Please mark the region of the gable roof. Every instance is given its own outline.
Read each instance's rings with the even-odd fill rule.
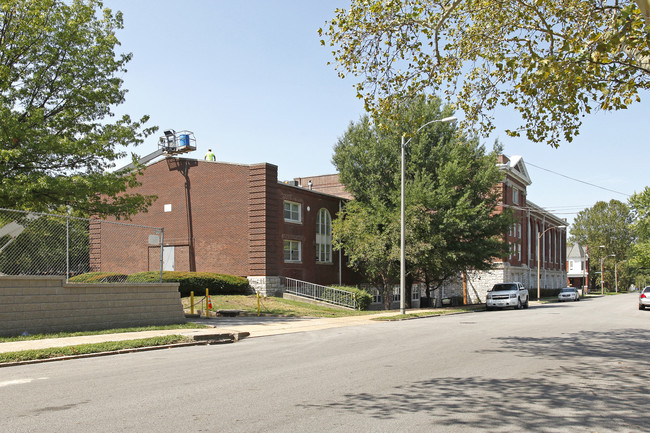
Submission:
[[[524,161],[522,156],[518,155],[515,155],[509,158],[506,158],[506,162],[499,164],[499,168],[505,171],[520,182],[527,186],[532,184],[532,181],[529,175]]]

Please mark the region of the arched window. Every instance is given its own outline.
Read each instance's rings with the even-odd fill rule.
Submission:
[[[331,224],[331,216],[327,209],[322,208],[317,214],[316,227],[316,262],[323,263],[332,263],[332,247]]]

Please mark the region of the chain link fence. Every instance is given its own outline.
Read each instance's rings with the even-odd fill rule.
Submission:
[[[158,282],[162,280],[164,230],[160,228],[100,220],[77,218],[71,216],[22,211],[0,208],[0,275],[58,275],[65,276],[67,282]]]

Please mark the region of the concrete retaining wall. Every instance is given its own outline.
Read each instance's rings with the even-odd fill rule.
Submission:
[[[78,331],[140,326],[186,323],[178,289],[178,283],[153,283],[141,284],[119,283],[85,284],[66,284],[65,279],[60,277],[0,276],[0,335],[6,336],[27,333],[31,334],[64,331]]]

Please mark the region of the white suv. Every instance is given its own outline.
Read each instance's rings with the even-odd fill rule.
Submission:
[[[529,300],[529,295],[527,289],[519,282],[496,283],[491,290],[487,294],[486,304],[487,310],[491,310],[495,308],[499,308],[514,307],[515,309],[528,308]]]

